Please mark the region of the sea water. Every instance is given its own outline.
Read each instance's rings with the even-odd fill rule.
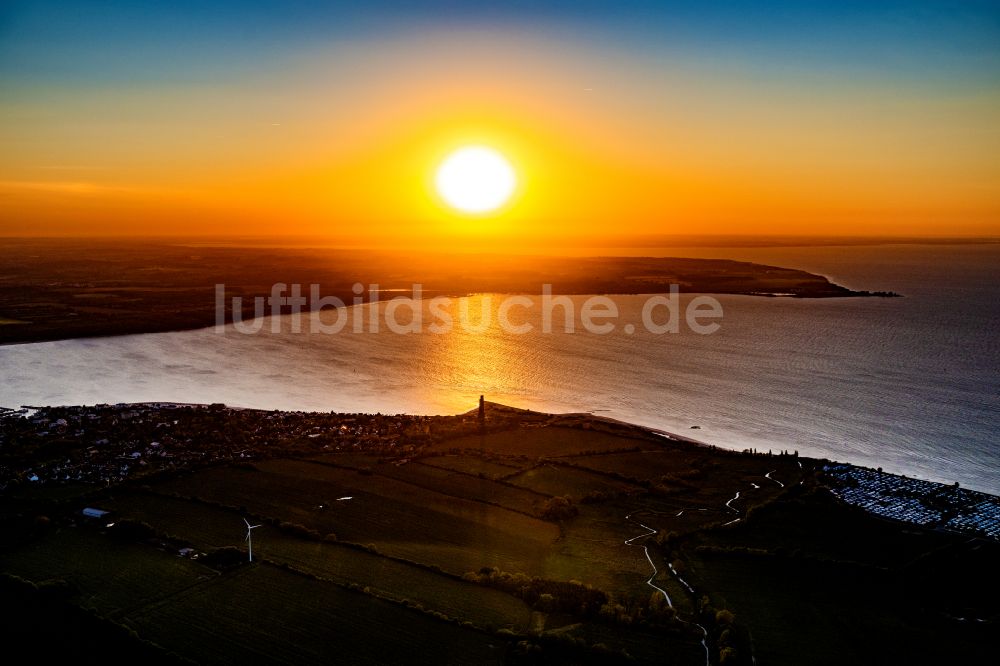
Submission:
[[[485,307],[494,324],[479,333],[454,326],[450,332],[400,335],[384,327],[355,334],[350,323],[337,335],[294,333],[288,317],[264,322],[258,335],[215,329],[0,346],[0,406],[166,401],[226,404],[256,408],[438,414],[471,410],[482,393],[491,401],[547,411],[586,411],[676,432],[712,444],[739,449],[796,450],[801,454],[856,463],[1000,494],[1000,245],[885,245],[846,247],[720,248],[629,248],[614,253],[654,256],[720,257],[804,269],[851,288],[898,291],[904,298],[800,299],[718,295],[724,313],[717,333],[702,336],[682,326],[679,333],[652,334],[640,324],[645,296],[614,296],[619,312],[614,332],[588,334],[578,323],[571,334],[557,324],[550,334],[541,331],[539,298],[517,312],[518,323],[534,324],[530,334],[505,333],[495,322],[500,295],[474,295],[465,304],[473,315]],[[323,319],[368,317],[370,305],[322,315]],[[572,297],[577,313],[586,297]]]

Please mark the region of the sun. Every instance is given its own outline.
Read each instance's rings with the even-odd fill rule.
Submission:
[[[517,181],[513,167],[500,153],[491,148],[483,146],[468,146],[459,149],[449,155],[437,170],[435,182],[438,193],[452,207],[462,212],[478,214],[494,211],[508,201],[514,191]]]

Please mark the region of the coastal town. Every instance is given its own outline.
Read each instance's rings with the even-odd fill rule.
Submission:
[[[1000,498],[954,485],[947,485],[884,472],[880,469],[872,469],[846,464],[831,464],[823,468],[832,490],[843,501],[883,517],[926,527],[933,527],[997,539],[1000,535]]]
[[[86,484],[113,485],[127,479],[218,463],[246,461],[270,457],[351,451],[404,456],[435,435],[463,427],[463,418],[368,414],[341,414],[247,410],[220,405],[186,405],[171,403],[108,405],[5,409],[0,412],[0,491],[22,484]]]

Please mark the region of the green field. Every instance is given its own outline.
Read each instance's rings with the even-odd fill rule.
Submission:
[[[538,505],[547,498],[547,493],[522,489],[488,479],[457,472],[453,472],[419,462],[398,466],[387,464],[381,465],[373,469],[376,474],[420,486],[424,488],[458,497],[495,504],[523,513],[537,515]]]
[[[157,644],[168,645],[180,655],[202,663],[373,663],[482,664],[497,660],[500,648],[489,635],[463,628],[357,592],[349,591],[265,564],[249,566],[171,599],[170,603],[154,605],[125,617],[125,623]]]
[[[655,448],[655,444],[646,439],[631,438],[614,435],[599,431],[555,426],[557,427],[535,428],[497,432],[479,436],[467,436],[444,442],[435,448],[495,452],[507,456],[522,456],[530,458],[572,456],[579,455],[583,452],[599,452],[625,450],[636,448]]]
[[[193,561],[175,556],[141,545],[110,539],[85,528],[63,528],[49,532],[43,537],[15,550],[0,553],[0,570],[37,583],[50,580],[65,580],[77,591],[80,604],[107,617],[121,617],[133,609],[164,599],[216,576],[215,572]]]
[[[245,508],[253,514],[304,525],[322,534],[335,533],[341,540],[375,545],[381,552],[436,566],[459,575],[488,566],[540,576],[551,544],[558,538],[558,528],[553,524],[489,504],[459,498],[393,479],[301,461],[278,460],[260,464],[260,471],[240,469],[210,469],[160,484],[157,489]],[[335,501],[342,496],[354,497],[348,501]]]
[[[521,601],[498,591],[486,589],[416,566],[397,561],[342,544],[310,541],[294,537],[268,524],[254,530],[254,558],[290,565],[297,569],[340,584],[367,587],[375,594],[400,601],[409,600],[446,615],[470,621],[477,625],[526,629],[532,610]],[[244,546],[245,529],[240,513],[195,502],[143,493],[126,496],[105,504],[122,515],[146,522],[166,534],[181,535],[200,550],[229,546]]]
[[[567,495],[579,500],[591,492],[625,493],[639,491],[640,487],[583,470],[546,464],[525,471],[508,478],[507,481],[515,485],[522,486],[545,494],[562,496]]]
[[[591,583],[602,589],[618,590],[635,596],[648,596],[652,591],[644,582],[651,572],[641,547],[629,547],[624,544],[625,540],[644,531],[626,522],[620,507],[582,505],[578,516],[564,526],[564,535],[549,562],[549,578],[575,579]]]
[[[477,476],[482,475],[490,479],[502,478],[518,471],[521,467],[515,465],[509,461],[490,460],[472,455],[461,455],[448,454],[424,457],[419,461],[424,464]]]

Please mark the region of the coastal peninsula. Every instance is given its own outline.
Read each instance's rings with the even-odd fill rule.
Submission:
[[[0,278],[0,344],[182,330],[212,326],[216,323],[215,284],[225,284],[226,321],[232,321],[232,297],[242,297],[244,322],[254,317],[253,298],[268,296],[276,283],[322,286],[322,293],[352,304],[359,296],[353,285],[364,285],[360,298],[367,299],[372,285],[391,295],[408,295],[415,284],[421,285],[423,296],[463,296],[471,293],[540,294],[547,283],[555,294],[652,294],[668,292],[676,284],[681,292],[810,298],[893,296],[891,292],[856,291],[831,283],[827,278],[800,270],[720,259],[617,257],[565,257],[487,254],[405,253],[382,251],[260,247],[204,247],[164,241],[111,241],[67,239],[4,239],[0,244],[0,262],[7,270]]]

